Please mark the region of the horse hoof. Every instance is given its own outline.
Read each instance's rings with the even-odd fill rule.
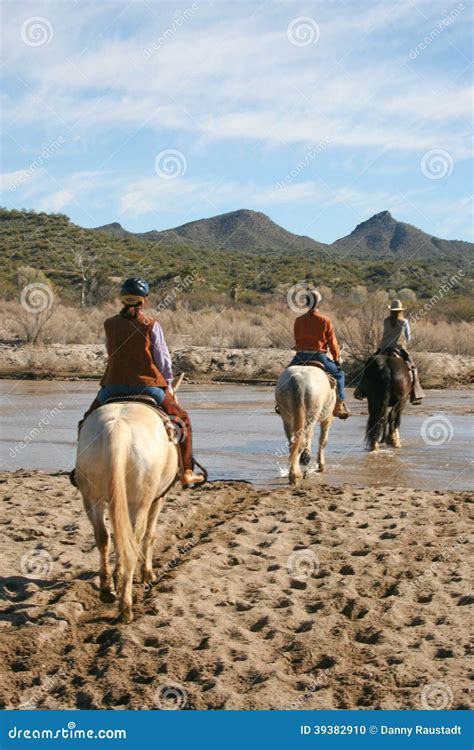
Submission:
[[[301,478],[301,476],[299,475],[294,474],[290,473],[289,476],[289,483],[292,485],[297,485]]]
[[[100,599],[102,603],[106,604],[110,604],[114,603],[116,599],[116,595],[115,592],[109,589],[101,589],[100,594]]]
[[[131,624],[129,623],[133,622],[134,617],[131,608],[125,608],[125,609],[121,611],[119,615],[119,619],[122,623],[127,624]]]
[[[146,570],[142,572],[141,582],[146,585],[155,583],[157,579],[153,572],[154,571],[146,571]]]
[[[302,453],[300,457],[300,463],[305,466],[309,464],[311,460],[311,456],[308,450],[305,449]]]
[[[318,472],[321,473],[325,472],[326,467],[325,464],[320,464],[318,468]]]
[[[374,444],[370,446],[370,452],[378,452],[379,448],[378,444]]]

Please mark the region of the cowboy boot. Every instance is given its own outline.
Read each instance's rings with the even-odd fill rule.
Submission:
[[[183,489],[193,488],[204,482],[206,478],[201,474],[195,474],[192,469],[184,469],[181,474],[181,482]]]
[[[351,413],[343,400],[337,399],[335,407],[333,413],[334,416],[342,419],[346,419],[350,417]]]
[[[413,364],[410,369],[411,369],[412,382],[412,386],[410,394],[410,401],[412,405],[419,405],[424,397],[424,393],[421,387],[420,380],[419,382],[417,367]]]

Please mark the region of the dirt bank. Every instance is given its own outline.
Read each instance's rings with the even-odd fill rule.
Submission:
[[[328,487],[314,480],[297,489],[259,490],[242,483],[215,483],[194,494],[172,491],[160,519],[154,562],[160,580],[148,593],[135,584],[135,623],[123,626],[114,619],[115,608],[98,603],[97,554],[79,496],[64,476],[22,471],[0,474],[1,520],[0,566],[3,597],[0,618],[0,701],[3,706],[33,705],[39,708],[157,708],[173,696],[187,709],[467,708],[469,680],[465,658],[469,647],[468,514],[473,498],[466,493],[413,491],[409,489]]]
[[[273,382],[292,358],[293,350],[275,349],[219,349],[184,346],[173,350],[173,358],[176,372],[183,371],[189,380],[196,382],[223,381],[254,382]],[[8,344],[0,344],[0,377],[69,378],[98,378],[105,371],[105,347],[98,345],[53,345],[46,347],[36,347]],[[437,353],[420,352],[415,354],[423,384],[427,388],[441,388],[474,383],[474,357],[459,356]],[[354,377],[357,367],[349,361],[344,365],[349,378]]]

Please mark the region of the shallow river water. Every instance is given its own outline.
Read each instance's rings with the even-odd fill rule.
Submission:
[[[431,489],[469,489],[474,487],[472,436],[472,391],[464,390],[428,391],[423,407],[407,407],[401,427],[402,448],[398,451],[384,447],[378,454],[369,454],[364,449],[365,404],[349,400],[353,415],[346,423],[336,419],[331,430],[326,456],[327,470],[324,475],[313,474],[315,479],[333,484],[387,485]],[[274,412],[273,388],[265,386],[223,385],[184,385],[180,391],[180,401],[190,412],[194,430],[194,454],[209,470],[210,479],[244,479],[268,485],[286,484],[287,450],[281,419]],[[63,470],[72,468],[75,460],[76,424],[97,391],[96,383],[88,382],[2,380],[0,384],[1,411],[0,424],[0,468],[4,470],[28,469]],[[312,454],[317,451],[315,439]]]

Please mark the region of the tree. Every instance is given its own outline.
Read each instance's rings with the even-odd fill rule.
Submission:
[[[378,348],[383,334],[383,321],[387,314],[387,308],[388,296],[386,292],[379,291],[374,294],[369,295],[362,305],[355,305],[351,315],[345,319],[341,327],[341,338],[347,346],[349,353],[355,360],[363,362]]]

